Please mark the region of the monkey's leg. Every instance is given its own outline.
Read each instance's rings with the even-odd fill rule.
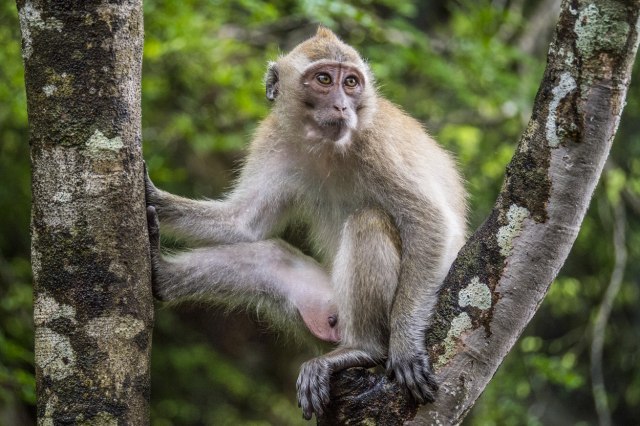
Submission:
[[[159,229],[154,207],[147,207],[150,236],[154,294],[158,299],[166,301],[195,300],[208,301],[228,307],[255,307],[275,325],[286,329],[299,322],[301,317],[308,330],[322,340],[336,342],[340,340],[337,324],[337,312],[328,274],[312,259],[280,240],[268,240],[251,243],[241,243],[196,249],[170,257],[161,256],[159,246]]]
[[[343,229],[341,243],[335,258],[332,279],[336,292],[342,336],[341,348],[303,364],[297,383],[298,399],[305,419],[310,419],[313,412],[320,416],[329,401],[329,381],[332,373],[351,367],[371,367],[381,362],[386,358],[389,335],[389,314],[398,280],[400,265],[400,241],[393,223],[386,215],[375,209],[364,209],[350,216]]]

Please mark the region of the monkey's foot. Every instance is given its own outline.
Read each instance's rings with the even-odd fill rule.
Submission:
[[[157,293],[157,267],[160,255],[160,230],[158,216],[155,207],[149,204],[146,209],[148,230],[150,250],[151,265],[152,273],[152,290],[155,297],[160,300],[164,299]]]
[[[394,377],[401,387],[407,389],[416,401],[421,404],[434,401],[438,387],[427,353],[423,349],[403,356],[395,356],[390,352],[386,367],[388,376]]]
[[[330,377],[332,372],[328,361],[320,357],[313,359],[302,364],[300,373],[296,384],[298,400],[298,405],[302,410],[304,419],[310,420],[314,412],[317,417],[322,415],[330,399]]]

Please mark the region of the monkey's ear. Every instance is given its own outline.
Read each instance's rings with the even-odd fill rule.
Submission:
[[[279,79],[277,67],[275,62],[269,62],[266,73],[265,77],[266,97],[269,101],[274,101],[279,93]]]

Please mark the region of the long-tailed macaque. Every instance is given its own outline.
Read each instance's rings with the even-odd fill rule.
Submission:
[[[329,401],[329,378],[333,372],[352,367],[369,367],[386,362],[386,370],[420,402],[433,401],[437,387],[425,347],[425,333],[438,291],[463,241],[465,232],[465,192],[453,159],[424,132],[423,126],[376,93],[373,73],[355,50],[338,39],[330,30],[320,27],[317,34],[268,66],[266,78],[266,97],[273,102],[273,110],[257,129],[236,186],[224,200],[193,201],[156,189],[148,179],[147,189],[154,270],[154,292],[161,300],[208,299],[228,305],[249,305],[264,309],[272,320],[283,324],[301,322],[320,339],[340,342],[336,349],[303,364],[297,383],[298,399],[305,418],[322,414]],[[198,244],[199,248],[169,258],[159,255],[155,207],[161,224]],[[317,262],[276,237],[291,222],[306,222]]]

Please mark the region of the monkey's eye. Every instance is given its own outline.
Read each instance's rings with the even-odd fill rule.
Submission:
[[[344,82],[345,86],[352,88],[357,86],[359,83],[358,79],[354,76],[349,76],[345,78]]]
[[[344,85],[348,87],[356,87],[359,83],[358,79],[355,77],[351,75],[350,76],[344,79]]]
[[[332,80],[330,75],[325,73],[318,73],[320,74],[316,75],[316,80],[323,85],[327,85],[331,84]]]

